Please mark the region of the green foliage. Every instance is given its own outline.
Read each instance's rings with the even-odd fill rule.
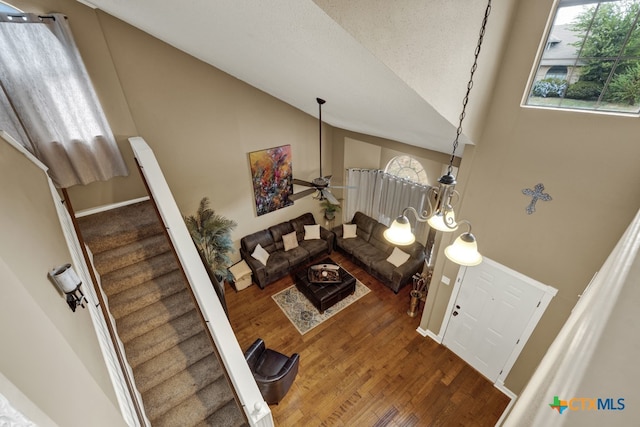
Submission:
[[[532,93],[534,96],[545,97],[562,97],[566,89],[567,89],[568,83],[566,80],[557,78],[547,78],[535,82],[532,89]]]
[[[571,29],[580,36],[580,41],[574,44],[580,53],[580,57],[587,63],[581,70],[580,80],[597,82],[602,84],[606,82],[611,71],[612,63],[609,58],[616,57],[622,53],[621,49],[624,45],[625,38],[634,25],[634,20],[640,8],[640,4],[636,1],[630,0],[601,3],[594,16],[595,7],[590,7],[577,17]],[[640,34],[637,30],[639,24],[635,24],[636,31],[632,32],[624,51],[624,56],[640,56]]]
[[[193,240],[197,248],[213,274],[222,279],[229,278],[230,273],[227,268],[232,263],[228,255],[234,252],[233,243],[231,239],[231,232],[237,225],[237,223],[222,216],[215,213],[215,211],[209,208],[209,201],[206,197],[201,200],[198,210],[195,215],[184,217],[185,222]]]
[[[594,101],[598,99],[602,91],[603,85],[599,83],[590,81],[578,81],[568,87],[565,94],[565,98]]]
[[[610,83],[607,98],[615,102],[626,103],[630,105],[636,105],[640,99],[640,64],[637,64],[628,70],[623,74],[616,75]]]
[[[333,213],[340,210],[342,206],[338,205],[335,205],[328,201],[328,199],[324,199],[320,204],[321,207],[328,213]]]

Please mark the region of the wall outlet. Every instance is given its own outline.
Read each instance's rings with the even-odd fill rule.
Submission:
[[[450,285],[450,279],[446,276],[442,276],[441,281],[443,283],[446,285]]]

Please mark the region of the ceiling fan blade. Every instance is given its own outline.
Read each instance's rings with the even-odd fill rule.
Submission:
[[[294,178],[293,180],[293,184],[298,185],[300,185],[310,187],[314,187],[314,185],[310,182]]]
[[[315,192],[316,190],[315,188],[312,188],[301,191],[301,192],[290,195],[289,194],[289,199],[294,201],[309,195]]]
[[[331,204],[338,205],[340,204],[337,198],[329,191],[325,189],[322,190],[322,194]]]

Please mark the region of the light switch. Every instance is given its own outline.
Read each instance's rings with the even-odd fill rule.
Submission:
[[[441,281],[443,283],[446,285],[449,285],[450,283],[450,279],[446,276],[442,276]]]

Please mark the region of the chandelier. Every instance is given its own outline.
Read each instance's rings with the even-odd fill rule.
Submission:
[[[400,216],[395,219],[391,225],[384,233],[384,237],[390,242],[397,245],[407,245],[413,243],[415,239],[407,214],[411,212],[419,222],[427,222],[432,229],[444,232],[454,232],[463,224],[467,226],[467,230],[456,239],[453,244],[445,248],[445,254],[451,261],[464,266],[473,266],[482,262],[482,255],[478,252],[476,238],[471,232],[471,223],[466,220],[456,220],[455,216],[454,207],[460,199],[459,193],[455,190],[456,180],[453,174],[453,164],[458,146],[470,93],[473,86],[473,78],[477,68],[477,63],[491,9],[491,0],[489,0],[486,7],[474,55],[474,60],[471,70],[466,92],[462,104],[462,109],[446,174],[439,178],[437,187],[431,187],[428,192],[428,209],[419,212],[413,207],[406,207]]]

